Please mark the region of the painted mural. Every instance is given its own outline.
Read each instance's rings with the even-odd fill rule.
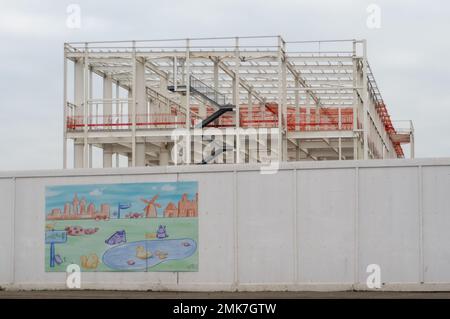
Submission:
[[[65,272],[68,264],[78,264],[83,271],[95,271],[99,272],[114,271],[136,271],[140,272],[153,271],[198,271],[198,182],[181,182],[104,184],[86,185],[62,185],[46,187],[45,268],[47,272]]]

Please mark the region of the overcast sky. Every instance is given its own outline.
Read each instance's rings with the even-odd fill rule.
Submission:
[[[368,39],[368,57],[391,116],[396,120],[413,119],[416,131],[416,157],[450,157],[450,64],[446,62],[450,52],[450,2],[442,0],[419,1],[409,0],[363,1],[339,0],[267,0],[251,1],[237,0],[103,1],[12,1],[0,0],[0,151],[0,170],[62,168],[62,143],[63,43],[73,41],[120,40],[223,36],[281,35],[287,40]],[[81,7],[81,29],[71,29],[66,26],[67,6],[74,3]],[[366,23],[368,17],[367,6],[373,3],[381,8],[381,27],[377,29],[369,28]]]

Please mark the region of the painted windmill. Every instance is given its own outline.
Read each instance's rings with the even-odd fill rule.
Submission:
[[[154,202],[157,200],[157,199],[159,195],[157,193],[151,200],[147,200],[142,198],[141,199],[146,205],[144,209],[146,219],[147,218],[153,218],[157,217],[157,208],[159,208],[162,206],[159,204]]]

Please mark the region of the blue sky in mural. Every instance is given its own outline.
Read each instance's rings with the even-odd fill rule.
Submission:
[[[46,186],[46,215],[54,208],[59,208],[63,210],[64,204],[73,200],[75,192],[80,200],[84,197],[89,205],[92,201],[98,210],[100,205],[104,203],[110,205],[112,215],[116,211],[119,203],[131,203],[131,207],[123,212],[137,212],[142,213],[146,203],[141,201],[141,197],[150,201],[154,195],[160,195],[156,201],[162,206],[158,210],[158,216],[162,216],[163,210],[169,202],[178,203],[184,193],[188,194],[188,199],[193,199],[198,190],[198,182],[183,181],[181,182],[135,183],[105,184],[70,185]]]

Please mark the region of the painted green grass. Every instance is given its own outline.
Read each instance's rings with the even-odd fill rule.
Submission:
[[[197,249],[195,253],[189,257],[181,260],[168,260],[147,269],[147,271],[198,271],[198,218],[142,218],[140,219],[112,219],[108,221],[81,220],[53,221],[46,222],[48,224],[55,224],[55,230],[63,230],[68,226],[80,226],[84,228],[99,228],[98,232],[91,235],[73,236],[69,236],[66,244],[55,244],[55,251],[65,260],[61,265],[57,265],[53,268],[50,268],[49,261],[50,245],[46,245],[45,254],[45,268],[47,272],[65,272],[67,265],[74,263],[81,266],[80,256],[85,255],[95,254],[100,258],[100,263],[96,269],[82,269],[82,271],[116,271],[104,265],[101,261],[103,253],[112,246],[106,244],[105,240],[111,236],[114,232],[124,229],[126,232],[127,242],[146,240],[145,233],[155,233],[159,225],[166,225],[166,230],[169,236],[168,239],[189,238],[194,239],[197,243]]]

